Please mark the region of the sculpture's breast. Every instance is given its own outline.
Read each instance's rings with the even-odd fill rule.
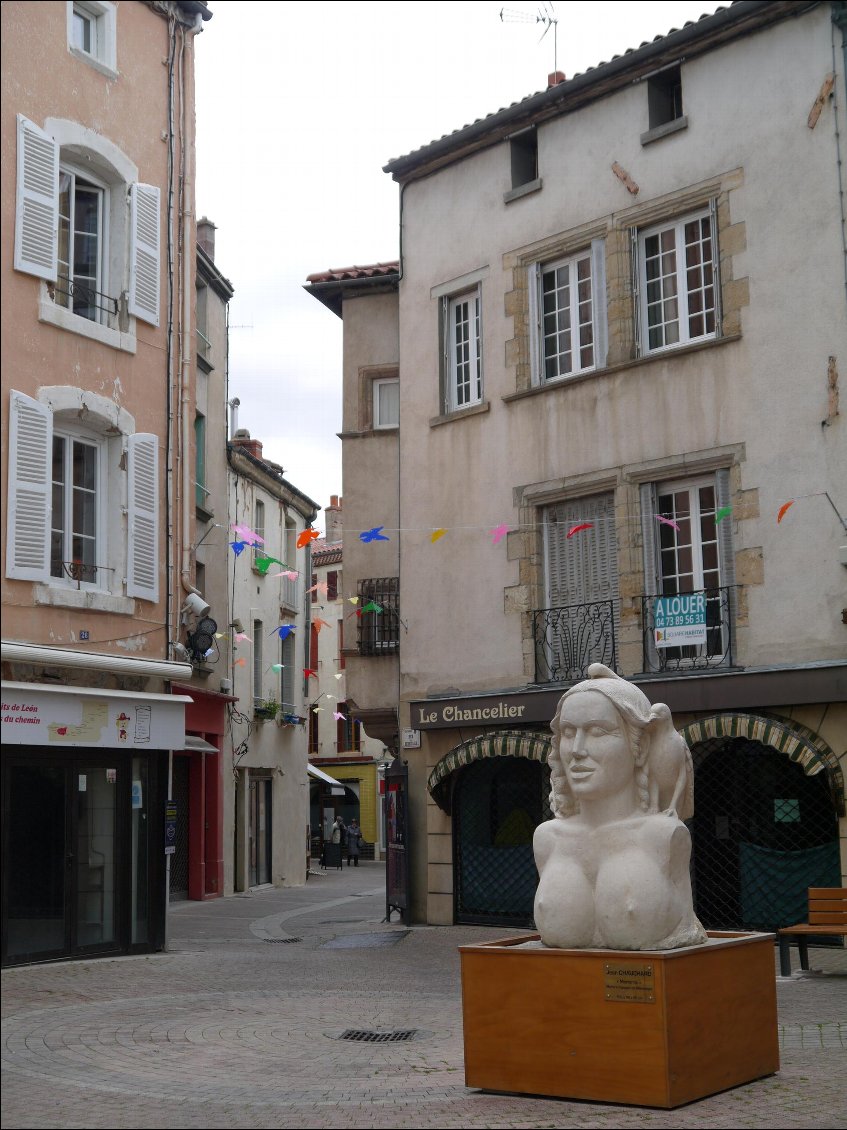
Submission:
[[[642,820],[627,821],[598,830],[595,834],[598,856],[601,860],[597,874],[594,893],[598,930],[604,946],[623,949],[641,949],[657,947],[675,932],[690,907],[672,877],[675,871],[671,857],[674,852],[688,853],[688,847],[673,833],[683,825],[666,817],[647,817]]]
[[[544,944],[556,948],[583,948],[594,944],[596,930],[593,885],[593,865],[588,838],[558,818],[540,826],[536,832],[535,842],[536,860],[540,874],[534,907],[535,922]]]

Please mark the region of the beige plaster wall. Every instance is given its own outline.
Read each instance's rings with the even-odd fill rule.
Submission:
[[[66,3],[23,3],[10,0],[2,5],[2,79],[0,186],[3,200],[0,275],[3,299],[0,321],[4,346],[0,498],[7,499],[9,390],[16,389],[35,398],[43,385],[67,385],[94,391],[133,415],[136,431],[154,432],[160,439],[160,601],[135,601],[133,615],[36,605],[33,583],[2,579],[3,637],[76,647],[80,630],[89,630],[91,650],[165,657],[168,643],[165,564],[166,513],[164,503],[167,423],[166,306],[165,202],[167,197],[167,146],[161,135],[167,128],[167,72],[161,61],[168,56],[167,22],[142,3],[117,3],[117,78],[108,78],[67,51]],[[159,186],[162,194],[160,327],[135,320],[136,352],[123,351],[38,320],[42,281],[13,269],[16,185],[17,113],[42,126],[48,117],[73,120],[102,135],[138,167],[138,180]],[[185,56],[188,144],[194,150],[193,41],[189,36]],[[2,525],[2,570],[5,574],[6,521]],[[144,129],[139,128],[139,100],[143,91]],[[178,568],[180,542],[172,548]],[[175,487],[177,506],[180,498],[178,477]],[[126,538],[125,520],[118,536]]]
[[[400,575],[400,550],[398,493],[402,438],[400,430],[374,430],[368,423],[369,383],[374,376],[396,374],[398,363],[398,307],[396,293],[350,299],[344,301],[344,389],[342,467],[344,484],[351,484],[351,493],[344,498],[344,560],[345,594],[355,595],[358,580]],[[347,695],[361,709],[393,708],[397,703],[398,659],[396,655],[367,657],[347,656],[345,680]],[[358,534],[381,524],[389,541],[362,543]],[[350,630],[345,633],[345,648],[356,648],[355,621],[349,620]],[[400,616],[405,620],[405,593],[400,587]],[[401,655],[405,640],[401,637]]]
[[[733,540],[749,623],[740,638],[742,664],[803,662],[844,657],[846,636],[841,620],[845,575],[837,554],[844,533],[823,492],[838,492],[847,475],[843,414],[825,427],[828,358],[847,356],[835,167],[834,110],[829,104],[814,131],[805,122],[831,58],[829,10],[822,7],[800,21],[791,21],[683,65],[683,82],[688,128],[642,149],[647,90],[638,84],[538,129],[541,191],[505,205],[501,196],[509,186],[509,149],[505,142],[408,186],[404,200],[404,277],[400,287],[402,460],[400,548],[409,636],[401,677],[402,697],[521,684],[525,678],[520,611],[529,606],[518,557],[490,544],[486,531],[501,522],[519,524],[515,488],[548,481],[566,484],[577,475],[606,476],[619,491],[621,553],[634,551],[632,569],[642,568],[635,477],[649,464],[675,475],[684,470],[686,454],[735,449]],[[664,354],[506,403],[518,387],[510,305],[516,256],[553,234],[600,222],[607,232],[607,273],[614,272],[615,232],[672,210],[694,187],[719,184],[733,254],[723,290],[741,337],[693,351]],[[431,289],[486,268],[482,289],[485,412],[430,426],[439,412],[438,303]],[[618,160],[641,188],[634,199],[609,169]],[[792,58],[792,82],[772,83],[775,60]],[[777,507],[788,498],[798,499],[787,520],[777,526]],[[432,547],[428,533],[440,525],[450,532]],[[758,492],[757,507],[743,505],[751,490]]]

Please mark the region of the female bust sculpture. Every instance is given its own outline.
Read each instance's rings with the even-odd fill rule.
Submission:
[[[693,769],[687,745],[674,729],[669,709],[663,705],[651,706],[644,693],[600,663],[590,666],[587,679],[563,694],[551,726],[555,738],[550,756],[553,818],[537,827],[534,838],[534,852],[540,878],[535,901],[535,919],[543,944],[557,948],[669,949],[706,942],[706,934],[694,914],[689,873],[691,838],[682,821],[693,815]]]

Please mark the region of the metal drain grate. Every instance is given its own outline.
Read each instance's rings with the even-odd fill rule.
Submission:
[[[266,943],[285,944],[298,943],[304,940],[300,937],[286,937],[282,938],[267,938],[263,939]]]
[[[413,1040],[419,1031],[415,1029],[386,1031],[346,1029],[337,1039],[361,1042],[399,1042]]]

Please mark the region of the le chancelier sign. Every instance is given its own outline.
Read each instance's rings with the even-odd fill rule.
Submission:
[[[425,700],[411,703],[411,727],[421,730],[460,727],[466,725],[519,725],[525,723],[543,723],[548,726],[564,688],[559,688],[553,690],[495,695],[489,695],[443,700]]]

